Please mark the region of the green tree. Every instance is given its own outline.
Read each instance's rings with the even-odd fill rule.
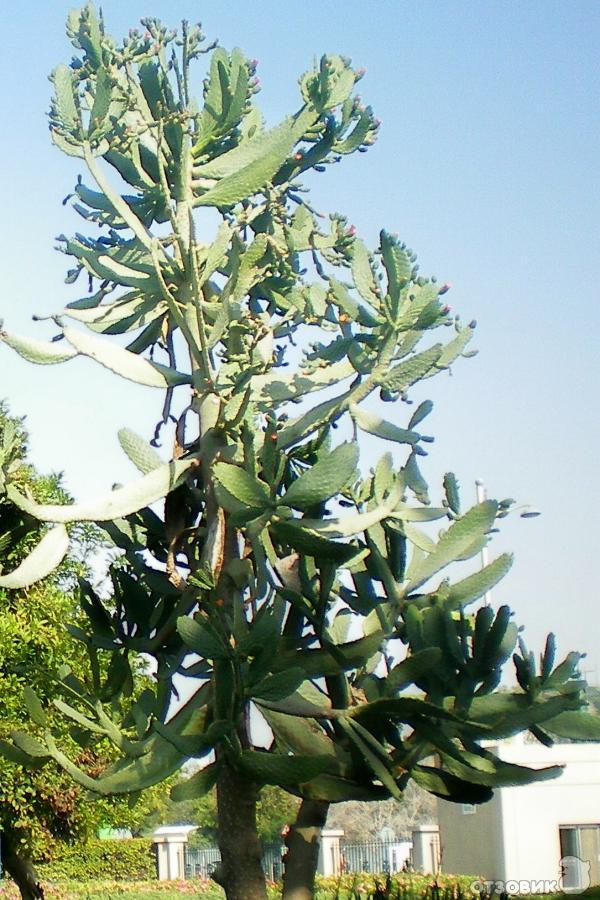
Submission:
[[[276,785],[301,799],[297,819],[286,838],[285,900],[311,897],[320,831],[332,802],[400,798],[411,779],[430,793],[458,802],[485,803],[495,787],[557,776],[560,769],[531,770],[501,761],[484,742],[527,729],[546,743],[556,734],[591,734],[598,720],[579,711],[585,701],[576,652],[555,667],[552,636],[538,664],[522,643],[508,607],[470,609],[511,567],[508,554],[464,578],[452,564],[476,558],[512,502],[488,500],[464,512],[453,474],[445,475],[442,502],[432,506],[420,464],[431,438],[422,430],[431,402],[403,413],[412,387],[448,369],[465,351],[475,328],[451,316],[443,286],[418,274],[413,253],[385,230],[371,251],[339,214],[325,221],[309,203],[303,179],[374,143],[379,123],[354,93],[360,74],[341,56],[327,56],[300,78],[299,108],[275,128],[266,129],[256,102],[256,66],[239,51],[210,47],[201,105],[190,96],[190,68],[205,52],[201,30],[184,22],[180,36],[149,17],[120,44],[107,35],[91,4],[69,16],[68,31],[78,56],[55,70],[50,122],[54,143],[85,166],[96,187],[77,181],[73,205],[94,235],[60,239],[63,251],[74,260],[68,282],[85,271],[93,291],[67,305],[56,319],[61,340],[43,343],[2,332],[3,342],[36,364],[60,363],[81,355],[159,393],[164,402],[154,441],[174,423],[172,455],[166,463],[144,439],[124,429],[120,443],[142,474],[96,503],[37,504],[9,483],[9,497],[23,512],[55,525],[25,566],[29,577],[44,577],[64,551],[64,523],[100,522],[123,555],[112,573],[115,595],[107,604],[86,584],[80,601],[90,620],[82,639],[90,652],[92,686],[70,684],[64,716],[112,741],[122,759],[94,779],[58,746],[51,721],[35,752],[62,765],[78,783],[101,795],[136,792],[172,774],[189,756],[213,760],[172,794],[177,800],[204,795],[216,784],[221,867],[215,874],[230,900],[264,900],[266,893],[256,821],[256,801],[264,785]],[[131,660],[141,652],[156,660],[155,684],[128,710],[119,701],[131,682]],[[363,433],[394,447],[366,474],[358,466]],[[498,692],[503,666],[513,653],[519,687]],[[272,730],[268,750],[255,741],[256,708]],[[174,706],[181,677],[193,686],[188,702]],[[99,677],[98,658],[107,653],[108,678]],[[218,219],[212,241],[198,238]],[[394,404],[393,422],[383,417],[384,404]],[[125,335],[126,347],[110,336]]]
[[[64,623],[77,619],[77,576],[83,574],[81,559],[98,547],[98,534],[89,528],[74,528],[72,551],[47,578],[19,591],[0,587],[0,679],[2,687],[2,709],[0,715],[0,742],[9,758],[0,757],[0,830],[3,868],[13,876],[24,898],[43,896],[32,860],[44,860],[59,854],[62,842],[86,839],[103,823],[135,826],[144,812],[143,805],[132,811],[124,801],[104,800],[101,804],[86,802],[83,790],[58,766],[41,768],[23,752],[31,748],[23,729],[29,722],[29,710],[39,719],[36,696],[43,709],[51,705],[62,673],[67,667],[76,677],[85,678],[88,657],[81,643],[68,634]],[[0,403],[0,479],[10,476],[11,482],[32,493],[38,502],[69,502],[57,476],[41,476],[27,460],[27,435],[20,420],[9,415],[6,407]],[[4,480],[0,480],[0,570],[17,568],[45,532],[39,521],[23,513],[4,496]],[[64,745],[67,741],[79,764],[97,772],[105,765],[107,747],[90,746],[87,738],[79,745],[65,727],[60,736]],[[143,799],[147,806],[160,800],[166,789],[157,788]],[[7,742],[11,737],[18,746],[10,748]]]
[[[63,565],[60,571],[31,587],[26,597],[23,592],[0,588],[0,676],[2,687],[2,712],[0,718],[0,738],[5,742],[16,729],[22,729],[29,719],[23,701],[23,692],[26,686],[35,690],[42,703],[47,704],[52,690],[52,677],[58,678],[58,668],[64,662],[82,661],[82,648],[64,632],[63,619],[71,616],[76,602],[73,593],[60,588],[67,568]],[[18,883],[24,897],[41,896],[31,858],[48,852],[54,839],[79,830],[84,816],[77,811],[75,803],[79,790],[57,766],[50,775],[31,765],[16,765],[0,758],[0,830],[2,834],[2,863]],[[3,476],[10,475],[12,481],[30,489],[38,499],[59,502],[68,500],[55,477],[42,478],[26,462],[26,435],[20,421],[9,416],[3,405],[0,409],[0,457],[2,464],[0,489],[4,487]],[[2,568],[16,568],[40,538],[40,523],[18,510],[0,491],[0,557]],[[10,752],[16,762],[27,763],[28,759],[16,750]]]
[[[0,738],[4,745],[11,734],[27,748],[27,737],[20,732],[29,720],[23,698],[24,691],[34,691],[44,706],[50,702],[61,665],[68,664],[81,671],[85,655],[81,646],[64,630],[64,622],[73,616],[76,603],[72,580],[78,565],[73,558],[67,558],[56,572],[26,590],[9,590],[0,586],[0,675],[2,686],[2,709],[0,717]],[[50,853],[56,841],[86,833],[91,807],[78,803],[82,792],[58,766],[43,772],[16,748],[7,752],[10,760],[0,759],[0,830],[2,834],[2,863],[18,883],[24,898],[42,896],[31,861],[32,857],[42,858]],[[9,416],[5,407],[0,406],[0,457],[2,465],[0,480],[0,557],[2,568],[16,568],[40,539],[43,529],[38,521],[22,512],[5,498],[3,477],[8,476],[23,489],[29,489],[38,501],[66,502],[69,498],[61,488],[58,477],[41,477],[26,460],[26,435],[20,421]]]
[[[258,834],[262,842],[266,844],[277,843],[283,840],[283,835],[295,820],[300,802],[298,798],[290,794],[281,788],[273,785],[266,785],[260,793],[257,803],[256,818]],[[200,798],[173,805],[170,817],[174,823],[185,821],[198,827],[198,833],[192,837],[197,843],[214,845],[218,840],[218,819],[216,790],[212,790]]]
[[[190,835],[190,845],[205,846],[214,846],[218,841],[218,822],[216,790],[213,788],[202,796],[179,801],[169,800],[164,791],[154,803],[145,795],[149,792],[144,792],[145,810],[137,812],[136,825],[139,834],[150,834],[157,826],[184,824],[197,826],[198,831]],[[283,834],[295,820],[300,802],[298,798],[275,785],[266,785],[261,791],[257,801],[256,819],[258,833],[263,843],[276,843],[281,841]],[[188,778],[193,776],[189,774],[174,776],[167,781],[172,788],[179,784],[183,786]]]

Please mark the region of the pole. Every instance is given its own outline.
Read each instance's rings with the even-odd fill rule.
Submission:
[[[487,498],[487,492],[484,484],[481,479],[477,479],[475,482],[477,502],[479,504],[484,502]],[[486,542],[481,551],[481,567],[484,568],[489,564],[489,560],[488,547]],[[491,606],[491,591],[486,591],[483,598],[485,606]]]

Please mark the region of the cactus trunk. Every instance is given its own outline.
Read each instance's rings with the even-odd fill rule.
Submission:
[[[314,884],[318,861],[321,833],[326,821],[329,804],[323,801],[304,800],[299,809],[297,818],[286,838],[287,851],[283,886],[283,900],[310,900],[314,895]]]
[[[256,825],[256,810],[257,792],[255,786],[245,778],[236,773],[226,762],[222,769],[217,785],[218,831],[221,863],[213,877],[224,889],[228,900],[263,900],[267,899],[265,876],[261,865],[262,849]]]

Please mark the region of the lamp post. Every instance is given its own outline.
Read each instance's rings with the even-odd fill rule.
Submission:
[[[484,484],[481,479],[477,479],[475,482],[477,503],[480,504],[484,502],[487,498],[487,492]],[[481,554],[481,567],[484,568],[489,564],[489,556],[487,543],[482,547]],[[487,607],[491,605],[491,593],[489,590],[484,593],[484,603]]]
[[[539,516],[541,512],[528,504],[513,507],[513,512],[518,512],[521,518],[533,518]],[[487,492],[484,483],[481,479],[476,479],[475,483],[477,504],[483,503],[487,498]],[[486,543],[482,548],[481,553],[481,565],[484,569],[489,563],[488,547]],[[487,607],[491,605],[491,591],[487,591],[484,595],[484,603]],[[513,501],[506,501],[512,504]]]

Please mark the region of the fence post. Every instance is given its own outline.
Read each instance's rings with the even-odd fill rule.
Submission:
[[[154,831],[152,838],[157,850],[157,876],[160,881],[185,879],[185,867],[184,852],[190,832],[196,830],[196,826],[181,826],[162,826]]]
[[[415,871],[422,872],[428,874],[436,874],[440,869],[440,849],[439,826],[431,824],[418,826],[412,831],[413,854],[412,860]]]
[[[340,840],[344,835],[344,829],[324,829],[321,833],[321,838],[317,870],[322,875],[339,875],[341,866]]]

